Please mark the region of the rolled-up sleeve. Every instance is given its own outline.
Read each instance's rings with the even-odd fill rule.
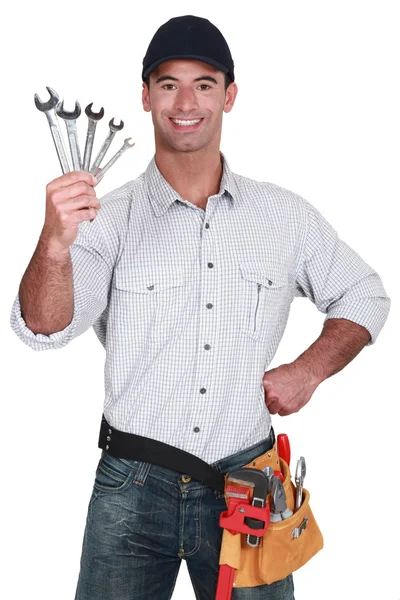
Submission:
[[[379,276],[357,253],[338,237],[337,232],[311,204],[303,199],[307,215],[307,225],[300,257],[296,283],[297,285],[296,296],[306,296],[315,303],[317,309],[326,314],[326,319],[338,318],[350,320],[366,328],[371,336],[370,344],[374,343],[386,320],[390,309],[390,302]]]
[[[59,349],[84,332],[97,321],[107,306],[108,293],[113,269],[113,262],[96,218],[91,223],[87,221],[80,223],[77,238],[70,248],[73,276],[74,306],[73,318],[67,327],[60,331],[47,335],[32,332],[27,326],[22,314],[18,294],[15,299],[12,307],[10,323],[13,330],[24,343],[35,350]]]

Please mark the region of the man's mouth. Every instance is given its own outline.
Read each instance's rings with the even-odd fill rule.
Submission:
[[[201,121],[203,119],[199,119],[187,120],[177,119],[171,118],[171,121],[176,124],[182,126],[188,126],[195,125]]]
[[[170,118],[170,121],[174,130],[177,131],[188,133],[197,131],[200,128],[204,118],[186,119]]]

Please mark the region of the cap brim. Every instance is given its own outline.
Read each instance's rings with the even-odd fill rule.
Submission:
[[[190,59],[197,60],[204,63],[208,64],[225,73],[229,73],[229,69],[224,65],[210,58],[202,56],[192,55],[181,55],[174,55],[162,58],[155,61],[143,71],[142,76],[142,80],[146,79],[149,74],[157,67],[161,64],[170,60],[177,59]]]

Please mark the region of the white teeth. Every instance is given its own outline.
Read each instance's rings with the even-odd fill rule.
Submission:
[[[186,126],[194,125],[200,122],[201,119],[193,120],[187,120],[171,119],[174,123],[179,125]]]

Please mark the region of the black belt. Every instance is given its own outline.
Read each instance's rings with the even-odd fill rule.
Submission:
[[[98,446],[111,455],[129,460],[144,461],[186,474],[203,483],[223,493],[225,486],[225,479],[223,474],[198,457],[183,450],[157,440],[134,434],[120,431],[109,424],[103,414],[101,424]]]

